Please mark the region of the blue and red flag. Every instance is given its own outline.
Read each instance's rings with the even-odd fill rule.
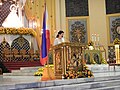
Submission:
[[[42,37],[41,50],[41,56],[40,61],[42,65],[45,65],[47,60],[48,60],[48,53],[50,46],[50,35],[48,27],[48,13],[46,9],[46,5],[45,8],[45,9],[43,17],[43,27],[42,31],[43,29],[42,33]]]

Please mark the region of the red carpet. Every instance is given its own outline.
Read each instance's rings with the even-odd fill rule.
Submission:
[[[22,67],[30,67],[41,66],[40,61],[27,61],[23,62],[19,61],[20,62],[3,62],[4,65],[9,71],[14,70],[19,70],[21,66]]]

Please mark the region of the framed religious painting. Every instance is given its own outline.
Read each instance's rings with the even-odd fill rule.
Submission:
[[[67,25],[68,35],[67,35],[69,39],[70,42],[73,42],[78,43],[78,42],[82,44],[87,44],[88,42],[88,17],[87,16],[85,17],[67,17]]]
[[[118,15],[108,15],[108,32],[109,30],[108,35],[109,41],[108,39],[109,43],[109,44],[113,44],[113,43],[116,38],[120,39],[120,14],[116,14]]]

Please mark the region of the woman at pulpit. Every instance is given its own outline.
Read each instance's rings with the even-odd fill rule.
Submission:
[[[54,41],[54,45],[60,44],[60,43],[64,42],[64,37],[63,39],[64,32],[60,30],[57,35],[55,40]]]

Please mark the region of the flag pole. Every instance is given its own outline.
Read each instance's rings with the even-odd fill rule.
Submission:
[[[44,8],[46,11],[46,0],[44,0]],[[49,67],[49,56],[47,62],[47,67]],[[47,53],[49,53],[49,49],[48,48]]]
[[[50,70],[51,68],[49,66],[49,48],[47,51],[48,55],[47,66],[47,72],[50,80],[52,80],[52,78],[50,74]],[[45,6],[44,4],[45,8],[46,10],[46,0],[44,0],[44,1]]]
[[[46,63],[47,65],[47,67],[44,67],[43,75],[41,79],[43,81],[50,80],[54,80],[55,78],[54,73],[52,69],[52,68],[49,67],[49,56],[48,59]],[[46,0],[44,0],[44,8],[46,11]],[[47,55],[48,57],[49,50],[47,47]]]

